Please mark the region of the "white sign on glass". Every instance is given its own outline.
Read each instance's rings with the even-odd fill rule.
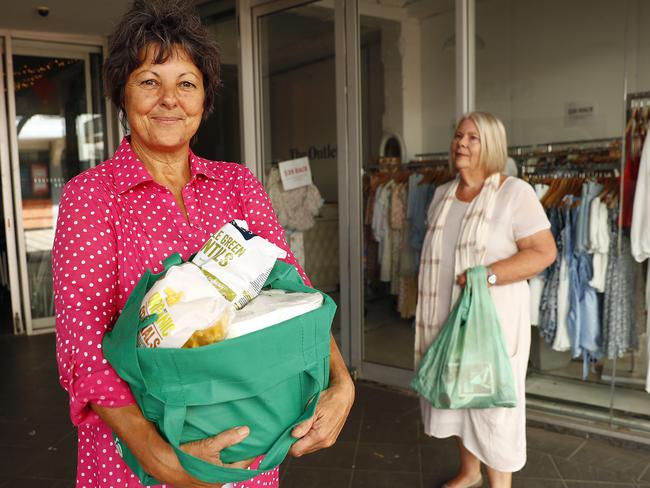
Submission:
[[[287,191],[291,190],[312,184],[312,178],[309,160],[308,156],[303,158],[294,159],[281,162],[278,165],[280,175],[284,190]]]

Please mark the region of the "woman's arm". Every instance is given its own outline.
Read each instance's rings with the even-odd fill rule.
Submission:
[[[555,242],[552,233],[547,228],[534,234],[516,241],[518,252],[510,257],[493,263],[488,266],[497,278],[496,286],[503,285],[531,278],[543,270],[555,261],[557,253]],[[457,278],[457,283],[463,287],[465,283],[465,275],[464,273]]]
[[[117,435],[129,448],[147,473],[163,483],[170,484],[177,488],[220,488],[222,484],[203,482],[191,476],[184,470],[171,446],[160,436],[154,425],[145,418],[137,405],[132,405],[115,408],[102,407],[95,404],[90,404],[93,410]],[[242,468],[246,468],[252,463],[253,459],[227,465],[221,462],[220,452],[224,449],[243,440],[249,433],[248,427],[238,427],[226,431],[216,436],[182,445],[181,449],[194,456],[217,465]]]
[[[298,457],[333,445],[341,432],[354,401],[355,393],[354,385],[334,338],[330,339],[330,385],[321,395],[313,417],[296,426],[292,432],[293,436],[299,439],[292,447],[289,453],[293,456]]]

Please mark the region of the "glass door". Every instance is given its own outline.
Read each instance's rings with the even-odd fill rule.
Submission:
[[[101,69],[102,57],[100,48],[57,43],[14,39],[7,65],[9,134],[10,132],[14,199],[23,309],[27,333],[49,331],[54,325],[54,310],[51,267],[51,255],[59,201],[64,184],[76,175],[106,158],[106,136],[103,98],[101,94]]]
[[[424,237],[427,207],[436,186],[448,178],[448,154],[456,110],[456,72],[455,1],[423,0],[418,2],[404,2],[401,7],[371,6],[366,2],[359,2],[358,38],[361,124],[361,164],[363,177],[361,182],[362,274],[362,371],[365,378],[405,386],[412,378],[419,253]]]
[[[335,72],[335,32],[334,9],[330,2],[279,2],[253,9],[258,74],[256,78],[260,119],[257,124],[260,143],[258,175],[264,182],[293,251],[315,287],[329,294],[340,304],[341,287],[339,241],[340,213],[346,211],[340,204],[337,151],[337,90]],[[278,162],[307,157],[314,185],[286,191],[280,181]],[[340,338],[340,312],[333,325],[334,337]]]

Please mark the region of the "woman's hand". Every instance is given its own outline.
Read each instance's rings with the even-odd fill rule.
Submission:
[[[299,439],[291,448],[289,452],[292,456],[299,457],[333,445],[345,423],[354,399],[354,387],[339,384],[331,386],[321,394],[314,415],[294,428],[291,435]]]
[[[462,289],[465,286],[467,281],[466,276],[466,271],[456,277],[456,284],[460,286]]]
[[[184,470],[170,444],[162,438],[152,423],[145,419],[137,405],[114,408],[102,407],[91,403],[92,408],[129,448],[132,453],[140,463],[144,470],[159,481],[177,488],[222,488],[222,483],[207,483],[192,477],[188,472]],[[224,449],[240,442],[249,435],[249,427],[236,427],[209,438],[180,445],[181,449],[191,455],[220,466],[240,468],[246,469],[255,459],[251,459],[231,464],[224,464],[220,458],[220,454]]]
[[[299,457],[333,445],[341,432],[353,403],[355,394],[354,386],[334,339],[331,337],[330,372],[330,387],[321,393],[321,394],[313,416],[295,427],[292,432],[293,437],[300,439],[291,448],[289,452],[292,456]]]
[[[247,469],[254,461],[254,457],[249,459],[228,464],[222,462],[220,455],[223,450],[244,440],[250,434],[250,429],[245,426],[230,429],[212,437],[180,445],[180,449],[193,456],[215,465],[233,468]],[[205,486],[215,486],[209,484]]]

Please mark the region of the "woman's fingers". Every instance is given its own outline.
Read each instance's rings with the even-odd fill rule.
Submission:
[[[254,457],[248,459],[228,464],[224,464],[225,467],[233,468],[246,469],[257,459]]]
[[[295,438],[299,439],[305,436],[310,430],[315,420],[316,416],[315,415],[310,418],[304,421],[299,424],[292,430],[291,435]]]
[[[466,283],[466,272],[464,272],[456,277],[456,282],[459,286],[464,287]]]
[[[221,451],[231,446],[240,442],[248,436],[250,432],[249,428],[245,426],[240,426],[225,431],[215,436],[200,440],[183,444],[179,447],[189,454],[211,463],[219,465],[223,465],[220,455]]]

